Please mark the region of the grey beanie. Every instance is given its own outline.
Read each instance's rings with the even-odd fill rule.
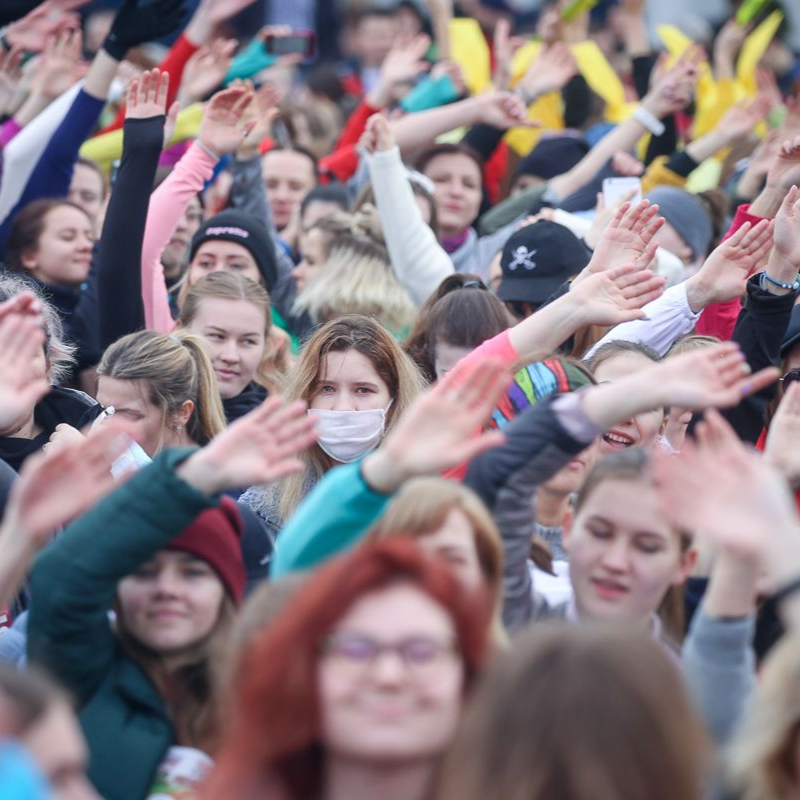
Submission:
[[[713,228],[711,220],[704,206],[696,197],[682,189],[668,186],[658,186],[646,195],[652,203],[659,205],[660,213],[684,240],[691,249],[694,259],[705,258],[713,238]]]

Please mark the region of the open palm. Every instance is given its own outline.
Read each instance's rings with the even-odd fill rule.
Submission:
[[[609,326],[638,319],[644,316],[643,306],[659,297],[664,289],[665,279],[648,270],[639,270],[631,264],[589,275],[570,289],[573,301],[578,300],[583,313],[582,324]]]
[[[774,228],[774,246],[776,253],[796,262],[800,251],[800,189],[793,185],[787,194],[775,219]]]
[[[238,86],[218,92],[212,97],[206,107],[198,138],[202,145],[219,156],[233,152],[241,145],[252,124],[245,124],[244,115],[254,96],[252,89],[244,86]]]
[[[778,468],[795,488],[800,487],[800,382],[791,384],[782,397],[777,411],[770,424],[765,451],[766,456],[770,462]]]

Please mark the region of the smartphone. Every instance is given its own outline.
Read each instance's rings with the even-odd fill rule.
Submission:
[[[267,53],[276,57],[292,55],[298,55],[305,59],[313,57],[316,51],[316,34],[309,30],[297,30],[286,36],[267,35],[264,40],[265,49]]]
[[[620,199],[625,197],[633,191],[635,192],[632,197],[627,199],[633,206],[642,201],[642,183],[640,178],[634,177],[605,178],[602,186],[605,205],[609,208],[616,204]]]

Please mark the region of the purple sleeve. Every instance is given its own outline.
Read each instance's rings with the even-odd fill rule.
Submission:
[[[23,127],[13,116],[5,122],[0,129],[0,146],[5,147],[20,133]]]

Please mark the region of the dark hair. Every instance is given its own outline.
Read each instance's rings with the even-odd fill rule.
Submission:
[[[89,219],[83,208],[67,199],[54,199],[50,198],[33,201],[21,209],[15,216],[12,223],[5,250],[5,263],[10,270],[20,272],[25,270],[22,261],[26,252],[37,248],[39,240],[45,228],[47,215],[54,210],[65,206],[78,210]]]
[[[423,307],[418,321],[406,343],[407,351],[430,383],[436,380],[435,362],[437,342],[442,342],[452,346],[472,349],[510,327],[513,322],[503,304],[495,295],[491,294],[477,275],[456,273],[445,278]]]
[[[81,156],[79,156],[75,162],[75,166],[84,166],[90,169],[97,174],[101,181],[102,188],[101,193],[101,199],[104,199],[108,190],[108,185],[106,176],[98,164],[94,161]]]
[[[342,211],[347,211],[349,206],[349,202],[347,190],[343,183],[334,183],[326,185],[324,184],[316,186],[307,193],[301,202],[300,208],[302,216],[312,203],[317,202],[331,203],[339,206]]]
[[[431,161],[438,156],[447,155],[463,155],[468,157],[475,163],[482,179],[484,163],[482,158],[478,152],[471,147],[464,144],[443,143],[432,146],[420,153],[416,160],[414,165],[416,170],[423,173]]]
[[[421,176],[427,183],[427,179],[416,172],[418,178],[414,179],[413,174],[408,174],[408,180],[415,197],[423,198],[427,202],[430,209],[430,221],[429,226],[438,237],[438,215],[435,200],[432,193],[419,179]],[[352,204],[352,212],[358,211],[364,206],[369,205],[377,207],[377,202],[375,195],[373,186],[371,182],[367,182],[363,187]]]
[[[30,727],[41,719],[54,702],[61,700],[68,703],[68,699],[54,683],[40,671],[34,668],[26,668],[24,673],[6,664],[0,664],[0,693],[10,708],[11,714],[5,716],[0,727],[0,735],[18,738],[24,736]]]
[[[712,226],[712,236],[706,255],[716,248],[727,228],[728,215],[730,208],[730,199],[726,193],[719,189],[713,189],[695,194],[694,198],[702,205]]]
[[[347,93],[341,77],[337,74],[337,66],[328,61],[316,64],[308,72],[305,79],[305,85],[312,95],[320,96],[326,98],[337,105],[345,98]]]

